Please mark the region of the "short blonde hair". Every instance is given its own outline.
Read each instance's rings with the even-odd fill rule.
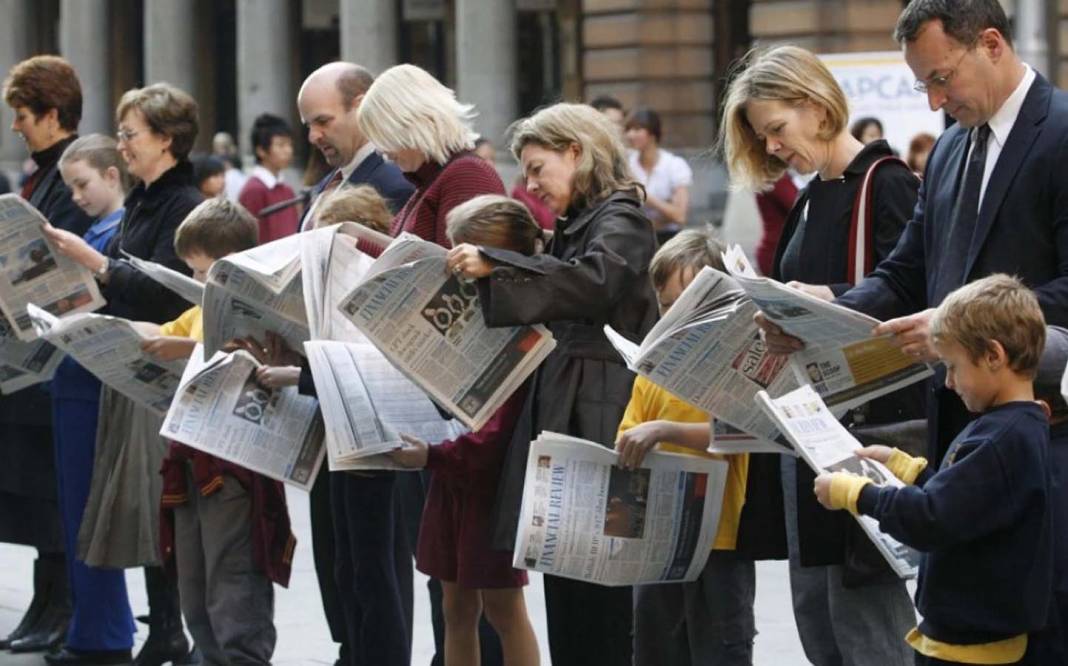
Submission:
[[[175,252],[179,257],[184,259],[194,254],[202,254],[212,259],[218,259],[233,253],[241,252],[255,247],[258,243],[259,226],[252,214],[240,204],[221,197],[213,197],[202,202],[187,215],[175,232],[174,241]]]
[[[955,342],[965,349],[972,361],[976,362],[989,351],[991,342],[996,340],[1004,348],[1010,368],[1020,375],[1033,378],[1037,372],[1039,361],[1045,346],[1046,328],[1044,318],[1035,294],[1017,278],[1002,274],[994,274],[966,285],[949,294],[935,312],[930,324],[931,337],[936,343]]]
[[[388,235],[392,215],[383,197],[370,185],[359,185],[357,186],[343,186],[328,194],[316,209],[315,228],[323,227],[344,222],[353,222]]]
[[[472,121],[475,116],[474,107],[458,101],[453,90],[444,85],[423,69],[410,64],[402,64],[390,68],[377,77],[365,94],[358,110],[357,120],[362,133],[380,149],[387,152],[409,149],[419,150],[430,160],[444,165],[454,153],[473,149],[478,134],[472,129]]]
[[[722,256],[726,249],[722,242],[715,238],[707,229],[684,229],[669,240],[656,252],[651,261],[649,269],[654,288],[658,291],[664,288],[677,271],[689,269],[696,275],[703,267],[707,266],[725,272]]]
[[[170,152],[178,160],[186,159],[193,146],[199,130],[197,103],[189,94],[167,83],[158,83],[142,88],[129,90],[122,96],[116,111],[116,124],[121,123],[122,119],[132,110],[136,109],[141,113],[150,129],[155,135],[171,138]]]
[[[479,195],[455,207],[446,216],[447,234],[452,244],[469,243],[505,249],[529,255],[539,252],[544,242],[544,233],[525,205],[514,199],[500,195]]]
[[[631,174],[618,128],[599,111],[586,104],[559,103],[540,110],[512,125],[511,152],[520,161],[523,148],[532,143],[552,151],[563,152],[573,144],[580,148],[580,156],[572,184],[572,203],[580,207],[585,207],[601,201],[616,191],[633,191],[642,199],[645,191]]]
[[[825,110],[827,123],[818,136],[828,142],[847,129],[849,111],[846,96],[829,70],[815,54],[797,46],[781,46],[765,51],[752,51],[743,58],[727,88],[717,143],[722,153],[734,185],[758,191],[775,182],[785,172],[786,164],[778,158],[767,153],[764,143],[759,140],[746,115],[746,107],[751,100],[776,101],[795,106],[808,102]]]

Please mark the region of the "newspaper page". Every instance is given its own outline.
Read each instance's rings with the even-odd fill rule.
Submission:
[[[719,521],[728,464],[722,461],[669,453],[650,452],[637,470],[620,468],[615,452],[592,442],[543,431],[530,446],[513,565],[517,567],[608,586],[694,581],[700,574],[709,555]]]
[[[161,264],[139,258],[124,252],[125,260],[135,268],[178,295],[193,305],[200,305],[203,301],[204,285],[196,280]]]
[[[632,370],[668,391],[748,435],[751,439],[736,439],[731,453],[764,451],[770,443],[781,453],[790,453],[790,446],[773,423],[752,401],[761,389],[778,396],[798,386],[787,357],[769,354],[763,339],[753,321],[756,308],[728,275],[705,266],[638,346],[607,326],[604,332]],[[752,449],[743,448],[746,443],[754,445]]]
[[[446,271],[446,249],[410,235],[402,235],[389,246],[369,269],[362,284],[340,301],[339,309],[394,365],[432,398],[472,430],[480,429],[556,346],[551,333],[544,326],[486,327],[478,301],[477,286]]]
[[[0,393],[10,394],[29,386],[51,380],[59,364],[65,355],[62,351],[44,339],[39,338],[32,342],[22,341],[15,335],[5,318],[0,317]]]
[[[285,339],[291,349],[303,354],[303,342],[309,339],[309,335],[300,275],[300,236],[295,235],[271,242],[248,251],[229,255],[214,262],[209,271],[203,295],[204,347],[209,355],[217,352],[229,341],[236,338],[253,337],[262,342],[269,330]]]
[[[917,362],[894,345],[890,336],[872,337],[871,330],[881,322],[876,319],[841,306],[821,300],[766,277],[758,277],[740,248],[733,245],[724,255],[724,261],[730,273],[765,316],[788,333],[805,341],[806,348],[790,356],[790,362],[800,384],[810,383],[828,406],[839,413],[929,377],[933,372],[927,364]]]
[[[42,214],[22,198],[14,194],[0,195],[0,308],[20,340],[31,341],[38,337],[27,313],[26,305],[32,303],[54,316],[95,310],[106,304],[90,271],[58,252],[44,235],[43,228],[47,221]]]
[[[794,444],[799,454],[815,472],[847,471],[872,479],[876,484],[897,487],[904,485],[882,463],[855,455],[861,446],[829,410],[812,386],[804,386],[775,400],[762,391],[758,396],[757,401]],[[920,553],[879,530],[878,521],[868,516],[857,516],[858,522],[898,576],[902,578],[916,577],[920,560]]]
[[[142,351],[141,345],[146,339],[133,321],[94,313],[79,313],[57,318],[31,304],[28,310],[30,317],[41,336],[71,356],[87,370],[104,383],[135,402],[161,415],[166,412],[178,386],[185,363],[181,361],[161,361]]]
[[[164,421],[160,435],[310,492],[324,456],[322,423],[315,398],[300,395],[295,387],[271,390],[258,385],[255,375],[260,365],[248,352],[218,353],[205,360],[202,346],[198,345],[181,379],[181,383]]]
[[[304,346],[320,398],[320,405],[327,434],[327,460],[331,471],[376,468],[384,456],[375,456],[403,446],[402,433],[415,436],[433,445],[455,437],[465,430],[454,420],[445,420],[424,393],[402,374],[369,342],[351,343],[332,341],[308,341]],[[377,460],[366,461],[371,456]]]

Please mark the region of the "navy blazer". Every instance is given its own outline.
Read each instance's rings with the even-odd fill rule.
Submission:
[[[1017,276],[1035,291],[1048,324],[1068,326],[1068,168],[1068,93],[1055,88],[1038,73],[988,181],[971,242],[967,247],[948,244],[953,208],[962,179],[969,141],[969,130],[956,126],[946,130],[936,143],[929,158],[914,214],[893,252],[864,281],[837,299],[838,303],[884,320],[938,306],[947,294],[970,281],[998,272]],[[944,387],[945,370],[939,365],[931,385],[932,396],[928,401],[929,451],[933,460],[941,460],[948,445],[970,419],[959,398]],[[952,253],[966,253],[966,268],[964,276],[944,274],[942,258]]]
[[[352,173],[346,182],[355,185],[366,184],[372,186],[385,200],[390,210],[394,215],[401,210],[415,189],[414,185],[407,179],[396,165],[385,160],[379,152],[375,151],[362,161]],[[337,172],[335,168],[313,187],[313,197],[318,197]],[[304,226],[304,219],[309,211],[309,207],[302,218],[300,228]]]

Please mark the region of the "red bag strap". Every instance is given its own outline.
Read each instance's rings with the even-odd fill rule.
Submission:
[[[849,240],[848,267],[847,279],[852,286],[858,283],[874,269],[874,246],[872,237],[873,197],[872,181],[875,172],[881,165],[892,162],[907,166],[904,161],[895,156],[884,156],[871,164],[865,174],[857,193],[852,212]]]

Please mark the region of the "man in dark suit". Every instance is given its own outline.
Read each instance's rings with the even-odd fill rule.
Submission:
[[[874,333],[892,333],[905,351],[922,360],[935,361],[928,329],[931,314],[948,293],[968,282],[997,272],[1017,275],[1035,291],[1048,324],[1064,326],[1068,321],[1068,174],[1064,167],[1068,158],[1068,94],[1055,88],[1014,53],[1006,16],[997,0],[912,0],[898,21],[894,37],[903,44],[906,62],[917,78],[916,89],[927,93],[932,110],[945,109],[958,123],[943,133],[930,156],[914,214],[893,253],[869,276],[836,302],[886,321]],[[971,418],[960,399],[944,386],[945,370],[938,366],[928,394],[928,452],[933,464],[939,464],[949,444]],[[804,344],[761,320],[771,349],[789,353]]]

